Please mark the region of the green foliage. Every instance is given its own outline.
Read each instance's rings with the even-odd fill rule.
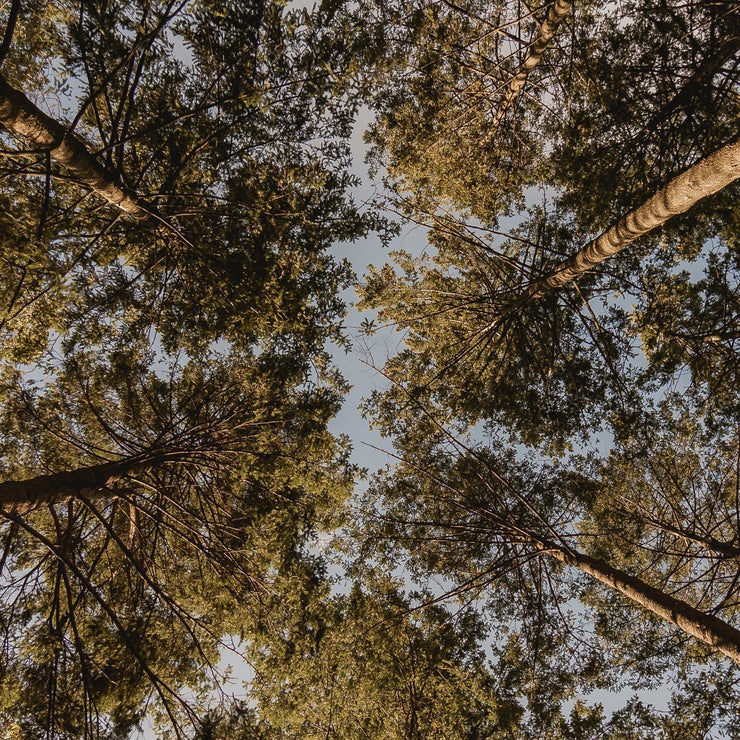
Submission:
[[[69,175],[53,158],[3,131],[3,229],[0,414],[3,479],[38,488],[45,481],[70,480],[104,462],[116,465],[119,473],[92,490],[63,488],[37,502],[4,508],[0,530],[3,670],[0,676],[0,718],[21,728],[24,737],[127,737],[148,713],[177,738],[200,730],[201,717],[192,709],[221,690],[217,665],[223,636],[240,634],[256,620],[284,571],[304,556],[303,543],[315,530],[333,526],[352,479],[347,444],[327,431],[346,386],[324,350],[328,341],[345,341],[338,330],[345,310],[338,293],[351,279],[349,266],[326,251],[335,241],[352,241],[385,224],[372,207],[361,210],[352,202],[348,142],[357,105],[353,64],[322,12],[288,11],[282,3],[81,2],[61,12],[34,5],[21,7],[2,75],[44,110],[70,127],[112,178],[136,193],[150,217],[130,220]],[[53,97],[50,80],[65,79]]]
[[[480,646],[481,626],[472,615],[452,614],[437,606],[416,613],[388,579],[366,574],[366,587],[355,583],[346,595],[328,596],[315,581],[298,603],[275,605],[270,621],[256,638],[258,647],[253,691],[258,703],[256,713],[264,728],[264,737],[287,738],[303,737],[452,738],[503,737],[515,730],[523,713],[504,677],[497,677],[488,670]]]
[[[585,6],[574,24],[570,68],[566,74],[568,115],[565,121],[550,117],[548,131],[553,137],[552,180],[566,191],[566,203],[594,229],[606,228],[617,217],[640,203],[644,194],[652,192],[693,161],[708,154],[735,135],[739,101],[735,92],[740,72],[737,59],[740,16],[733,3],[707,3],[640,2],[611,7],[596,4]],[[695,237],[696,225],[693,221],[688,239]]]
[[[524,266],[541,259],[543,250],[566,251],[571,240],[568,225],[536,208],[529,223],[500,241],[496,232],[457,226],[447,219],[435,219],[428,240],[438,251],[416,260],[404,252],[395,255],[401,274],[387,266],[370,272],[360,306],[378,309],[381,320],[404,330],[406,348],[385,367],[395,386],[377,400],[375,417],[383,428],[400,435],[406,426],[399,408],[410,414],[419,404],[432,411],[439,422],[504,424],[516,440],[549,446],[555,452],[603,427],[606,422],[630,414],[636,399],[630,387],[635,371],[630,365],[630,341],[596,319],[579,297],[549,297],[525,306],[516,303]]]
[[[368,3],[368,11],[390,20],[374,102],[377,115],[371,135],[375,157],[391,174],[395,207],[428,228],[428,249],[420,260],[398,254],[396,267],[371,271],[363,296],[365,307],[379,310],[384,322],[405,331],[407,349],[386,366],[395,388],[373,401],[379,425],[391,429],[398,408],[406,408],[408,398],[423,401],[441,422],[503,424],[515,439],[559,453],[593,433],[622,435],[644,402],[640,397],[677,386],[690,371],[690,391],[700,410],[721,425],[736,415],[737,277],[733,246],[737,229],[735,184],[630,246],[626,252],[559,293],[528,302],[519,300],[530,281],[548,272],[681,171],[734,136],[737,117],[737,8],[729,4],[664,3],[584,4],[575,9],[527,80],[524,93],[499,119],[497,115],[528,35],[534,34],[544,12],[518,17],[513,6],[448,3],[434,8]],[[534,184],[543,192],[541,207],[531,207]],[[503,166],[491,160],[491,150],[510,160]]]
[[[343,452],[324,427],[337,405],[332,393],[302,391],[243,356],[232,367],[221,363],[173,365],[165,378],[152,371],[144,358],[120,353],[106,366],[99,357],[77,355],[46,379],[43,387],[6,388],[3,424],[5,478],[24,479],[38,471],[74,469],[101,459],[136,460],[136,471],[98,495],[42,508],[20,519],[8,514],[3,540],[7,578],[3,594],[9,610],[2,617],[6,656],[2,710],[12,717],[27,716],[45,733],[48,727],[69,737],[86,736],[107,724],[123,736],[144,717],[153,693],[171,724],[192,723],[196,719],[178,694],[185,691],[205,694],[219,684],[207,666],[217,664],[221,636],[244,628],[284,558],[314,526],[328,525],[351,479]],[[44,698],[50,693],[58,698],[46,713]]]
[[[667,3],[577,6],[511,109],[497,112],[516,65],[505,52],[521,50],[538,17],[516,18],[512,9],[447,3],[439,11],[387,4],[376,11],[401,20],[389,32],[383,60],[397,77],[380,79],[374,100],[378,114],[371,135],[375,161],[388,167],[396,208],[427,228],[427,247],[421,257],[398,252],[394,264],[372,269],[361,295],[363,308],[378,310],[380,322],[403,331],[404,346],[382,369],[391,385],[367,399],[366,413],[394,443],[398,461],[375,482],[367,496],[363,556],[409,570],[421,584],[440,577],[454,597],[471,593],[490,622],[494,644],[507,646],[506,660],[536,666],[516,677],[533,716],[526,730],[536,737],[636,737],[652,728],[669,738],[683,720],[680,697],[665,716],[635,702],[611,719],[596,707],[576,703],[569,719],[560,712],[563,702],[593,688],[651,687],[712,658],[710,649],[690,641],[659,618],[636,609],[610,579],[562,567],[578,552],[736,626],[737,514],[737,323],[736,206],[733,185],[555,294],[527,298],[527,287],[665,184],[669,179],[737,134],[737,11],[735,6]],[[730,703],[716,713],[705,711],[692,731],[698,736],[721,725]],[[532,207],[533,184],[540,187],[542,206]],[[731,690],[729,674],[716,695]]]
[[[336,293],[350,281],[349,266],[328,256],[325,249],[335,241],[353,241],[382,224],[371,210],[361,213],[347,193],[352,186],[347,142],[358,101],[350,95],[351,77],[342,79],[342,68],[350,63],[328,31],[307,14],[287,13],[280,4],[251,7],[236,3],[215,13],[207,6],[177,7],[167,3],[82,3],[68,26],[58,25],[55,66],[61,68],[77,100],[64,101],[76,133],[116,176],[136,191],[153,215],[144,223],[124,219],[72,182],[42,155],[6,153],[5,194],[20,210],[13,220],[22,243],[37,243],[51,263],[10,263],[6,282],[14,300],[13,322],[25,325],[44,307],[49,330],[73,334],[75,344],[86,340],[79,333],[109,326],[111,312],[125,312],[125,322],[150,323],[169,351],[201,352],[217,341],[281,352],[316,353],[328,337],[336,339],[343,306]],[[30,97],[46,95],[35,78],[12,66],[3,72]],[[16,354],[44,353],[46,333],[40,331],[35,346],[21,333]],[[11,352],[13,335],[6,330],[6,351]],[[28,174],[42,175],[30,189]]]
[[[0,525],[1,641],[0,732],[32,738],[123,738],[150,715],[164,738],[677,738],[737,734],[737,668],[722,664],[709,645],[689,638],[603,575],[605,570],[737,626],[738,210],[733,185],[557,294],[527,299],[526,287],[676,175],[738,133],[738,10],[730,2],[577,3],[515,100],[502,109],[504,94],[550,6],[526,10],[512,3],[325,2],[310,11],[259,0],[245,3],[81,0],[70,5],[19,4],[2,76],[74,133],[114,181],[135,193],[149,217],[129,219],[44,152],[2,131],[0,343],[0,494],[24,480],[29,499],[5,505]],[[396,446],[397,464],[374,479],[351,513],[342,509],[354,477],[346,442],[327,431],[347,387],[328,357],[327,342],[343,343],[341,290],[353,279],[349,265],[329,255],[330,245],[392,230],[376,210],[354,204],[349,141],[361,101],[373,107],[370,163],[387,174],[395,210],[428,228],[428,251],[370,271],[360,304],[404,332],[405,347],[383,370],[391,385],[367,399],[366,412]],[[254,673],[244,703],[213,696],[223,681],[216,666],[225,635],[239,641]],[[670,679],[675,683],[666,712],[634,697],[612,714],[588,697],[591,691],[656,688]],[[331,579],[322,531],[339,528],[353,541],[348,583]],[[74,484],[103,462],[118,471],[95,486]],[[420,588],[409,594],[388,575],[402,572]]]

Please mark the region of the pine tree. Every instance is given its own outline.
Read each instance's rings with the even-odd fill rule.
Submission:
[[[352,477],[344,443],[326,431],[344,386],[324,347],[337,339],[344,306],[337,293],[349,280],[349,266],[326,253],[333,241],[357,239],[382,221],[352,202],[347,140],[356,106],[350,61],[321,12],[288,11],[279,3],[83,3],[52,13],[42,4],[19,8],[6,34],[2,115],[4,256],[0,412],[2,423],[2,647],[4,654],[0,716],[30,737],[127,736],[149,712],[178,737],[194,733],[202,720],[192,705],[220,687],[219,652],[224,635],[239,635],[259,614],[261,601],[313,530],[330,524]]]

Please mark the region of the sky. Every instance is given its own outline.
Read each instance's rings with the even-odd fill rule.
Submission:
[[[389,327],[380,327],[369,337],[359,330],[363,319],[374,319],[374,312],[360,312],[355,305],[357,300],[355,287],[344,290],[343,297],[347,306],[347,315],[344,323],[345,333],[351,340],[351,350],[347,352],[335,347],[332,353],[337,366],[352,387],[341,411],[329,426],[334,434],[346,434],[353,442],[353,462],[371,472],[382,466],[390,460],[381,450],[391,450],[390,441],[371,428],[358,409],[361,402],[375,389],[384,387],[386,382],[380,372],[387,359],[399,351],[403,336]],[[425,232],[419,227],[402,226],[401,232],[387,248],[376,234],[355,243],[336,244],[331,251],[337,259],[348,259],[361,285],[370,265],[381,266],[389,261],[388,252],[401,248],[413,254],[421,254],[426,245]],[[355,201],[362,203],[384,192],[381,178],[370,179],[364,159],[368,148],[363,138],[371,117],[370,111],[364,107],[358,116],[351,140],[353,163],[352,171],[361,181],[354,193]]]

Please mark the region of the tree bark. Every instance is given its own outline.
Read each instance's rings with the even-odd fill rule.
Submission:
[[[551,543],[540,543],[539,547],[556,559],[585,573],[622,594],[630,600],[726,655],[740,665],[740,631],[713,615],[702,612],[686,602],[669,595],[637,578],[615,568],[604,561]]]
[[[491,134],[486,138],[486,143],[491,141],[506,111],[513,103],[521,92],[529,74],[539,63],[546,48],[554,36],[558,28],[572,7],[572,0],[555,0],[550,7],[545,20],[540,27],[538,34],[531,44],[518,72],[509,82],[503,101],[499,106],[491,124]]]
[[[138,472],[149,469],[156,463],[157,456],[148,455],[144,457],[139,456],[36,477],[19,481],[7,481],[0,484],[0,513],[12,514],[21,516],[27,514],[40,506],[64,502],[74,497],[104,498],[111,496],[110,486]]]
[[[727,144],[677,176],[643,204],[622,218],[615,224],[568,259],[557,265],[551,273],[531,283],[523,293],[518,303],[522,304],[538,298],[571,282],[598,264],[613,256],[634,240],[663,224],[672,217],[685,212],[699,201],[719,191],[740,177],[740,138]]]
[[[151,212],[144,207],[137,195],[120,182],[116,176],[101,165],[82,140],[36,106],[20,91],[14,88],[0,74],[0,125],[43,150],[96,193],[110,203],[137,220],[147,220]]]

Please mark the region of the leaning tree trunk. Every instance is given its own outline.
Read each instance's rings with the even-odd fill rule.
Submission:
[[[516,302],[521,305],[562,287],[598,264],[616,254],[634,240],[663,224],[672,217],[685,212],[699,201],[719,191],[740,177],[740,138],[727,144],[677,176],[643,204],[622,218],[614,225],[568,259],[557,265],[551,273],[531,283]]]
[[[686,602],[676,598],[610,565],[604,561],[575,551],[566,549],[553,543],[542,543],[537,546],[560,561],[578,569],[618,592],[637,604],[726,655],[740,665],[740,631],[713,615],[702,612]]]
[[[672,99],[661,109],[656,112],[644,127],[646,131],[653,132],[674,113],[682,108],[689,108],[693,100],[699,96],[707,94],[706,87],[726,62],[732,59],[740,50],[740,33],[725,40],[713,56],[707,59],[693,71],[690,77]]]
[[[111,496],[111,486],[136,474],[150,469],[164,458],[161,456],[149,454],[124,459],[36,477],[19,481],[7,481],[0,484],[0,514],[24,515],[41,506],[65,502],[75,497],[98,498],[107,498]]]
[[[144,220],[149,218],[150,211],[144,207],[137,195],[120,182],[118,178],[101,165],[82,140],[60,123],[43,112],[20,91],[13,87],[0,75],[0,125],[44,151],[100,196],[133,218]]]
[[[546,48],[554,36],[558,28],[572,7],[572,0],[555,0],[550,7],[545,20],[538,30],[538,34],[532,43],[518,71],[510,81],[503,100],[499,106],[491,124],[491,132],[485,141],[490,142],[493,138],[503,116],[520,94],[526,82],[528,75],[539,63]]]

